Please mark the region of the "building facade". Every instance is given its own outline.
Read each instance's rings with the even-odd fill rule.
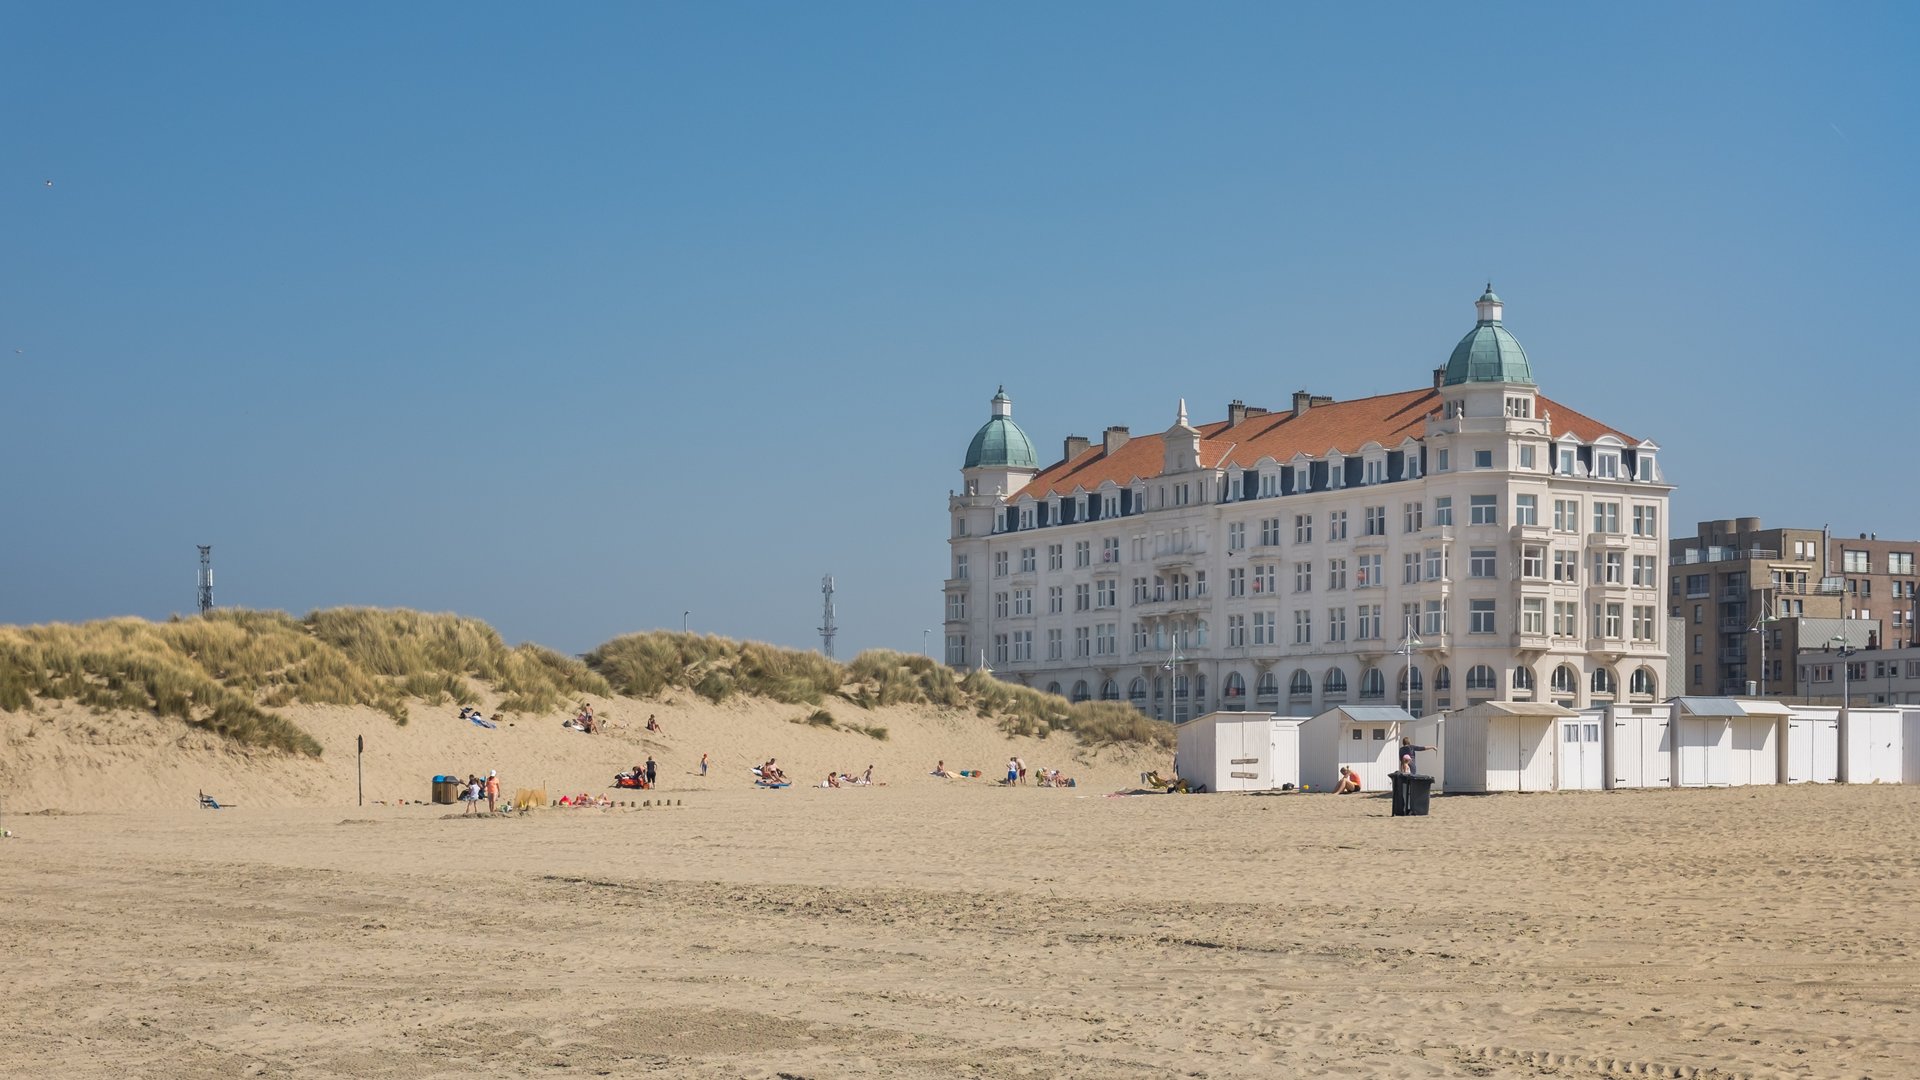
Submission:
[[[1842,636],[1856,649],[1898,649],[1913,643],[1917,597],[1914,555],[1920,542],[1883,540],[1865,533],[1856,539],[1838,539],[1817,528],[1762,528],[1758,517],[1699,522],[1695,536],[1671,540],[1670,614],[1685,624],[1672,649],[1684,662],[1686,693],[1703,695],[1756,693],[1790,699],[1824,693],[1799,684],[1804,668],[1793,660],[1797,654],[1829,648]]]
[[[1347,402],[1298,391],[1285,411],[1229,403],[1225,419],[1193,426],[1182,401],[1172,427],[1149,436],[1110,426],[1097,441],[1069,435],[1059,460],[1042,467],[1003,390],[968,450],[959,491],[949,495],[951,564],[944,588],[945,661],[1074,698],[1120,700],[1174,722],[1222,708],[1312,713],[1346,703],[1407,704],[1416,714],[1498,699],[1555,701],[1575,708],[1612,701],[1651,701],[1667,695],[1666,531],[1669,494],[1653,442],[1632,437],[1540,395],[1526,354],[1502,322],[1503,304],[1490,287],[1476,304],[1478,319],[1427,387]]]
[[[1920,647],[1908,647],[1874,650],[1844,650],[1834,647],[1801,651],[1797,656],[1798,679],[1801,690],[1800,699],[1809,703],[1858,706],[1920,704]]]

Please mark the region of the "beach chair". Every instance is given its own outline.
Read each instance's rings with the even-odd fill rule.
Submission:
[[[200,809],[218,810],[230,807],[233,804],[227,804],[224,806],[214,798],[201,791],[198,797]]]

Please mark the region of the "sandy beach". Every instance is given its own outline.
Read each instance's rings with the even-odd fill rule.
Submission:
[[[1908,841],[1920,800],[1914,787],[1781,788],[1441,798],[1428,819],[1390,819],[1385,799],[1322,795],[1106,797],[1110,789],[1007,789],[908,776],[879,789],[757,791],[734,784],[657,792],[673,805],[630,811],[546,811],[515,819],[461,820],[445,806],[279,807],[8,816],[16,838],[0,843],[0,940],[7,956],[9,1021],[0,1074],[81,1077],[451,1077],[476,1075],[756,1077],[1783,1076],[1884,1078],[1919,1075],[1920,859]]]

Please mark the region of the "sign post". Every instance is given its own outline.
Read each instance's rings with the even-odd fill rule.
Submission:
[[[362,760],[364,752],[364,735],[357,736],[356,771],[358,799],[358,804],[364,807],[364,784]]]

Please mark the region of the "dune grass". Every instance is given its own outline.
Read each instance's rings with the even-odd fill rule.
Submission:
[[[499,694],[501,711],[535,715],[559,710],[583,695],[653,697],[681,688],[717,703],[738,695],[809,707],[809,721],[886,739],[885,727],[837,722],[824,706],[836,700],[864,709],[907,704],[970,709],[1012,734],[1041,737],[1068,730],[1085,742],[1172,745],[1172,727],[1116,702],[1077,703],[975,672],[964,677],[926,657],[884,650],[867,651],[844,665],[813,652],[663,630],[613,638],[579,661],[534,643],[510,646],[484,621],[448,614],[354,607],[319,610],[297,619],[287,613],[230,609],[157,623],[131,618],[29,627],[0,627],[0,711],[19,711],[39,700],[69,700],[104,709],[147,711],[212,731],[241,744],[317,756],[320,743],[274,709],[298,703],[372,707],[404,725],[410,700],[437,705],[472,700],[483,687]]]
[[[864,708],[908,704],[970,708],[1011,734],[1044,738],[1054,731],[1069,731],[1088,744],[1138,743],[1169,748],[1174,740],[1172,726],[1118,702],[1070,703],[1064,698],[974,672],[964,677],[925,656],[870,649],[843,666],[819,654],[709,636],[662,631],[627,635],[608,642],[586,656],[586,666],[604,676],[618,694],[652,698],[671,688],[683,688],[717,703],[738,694],[796,705],[819,706],[834,696]]]

